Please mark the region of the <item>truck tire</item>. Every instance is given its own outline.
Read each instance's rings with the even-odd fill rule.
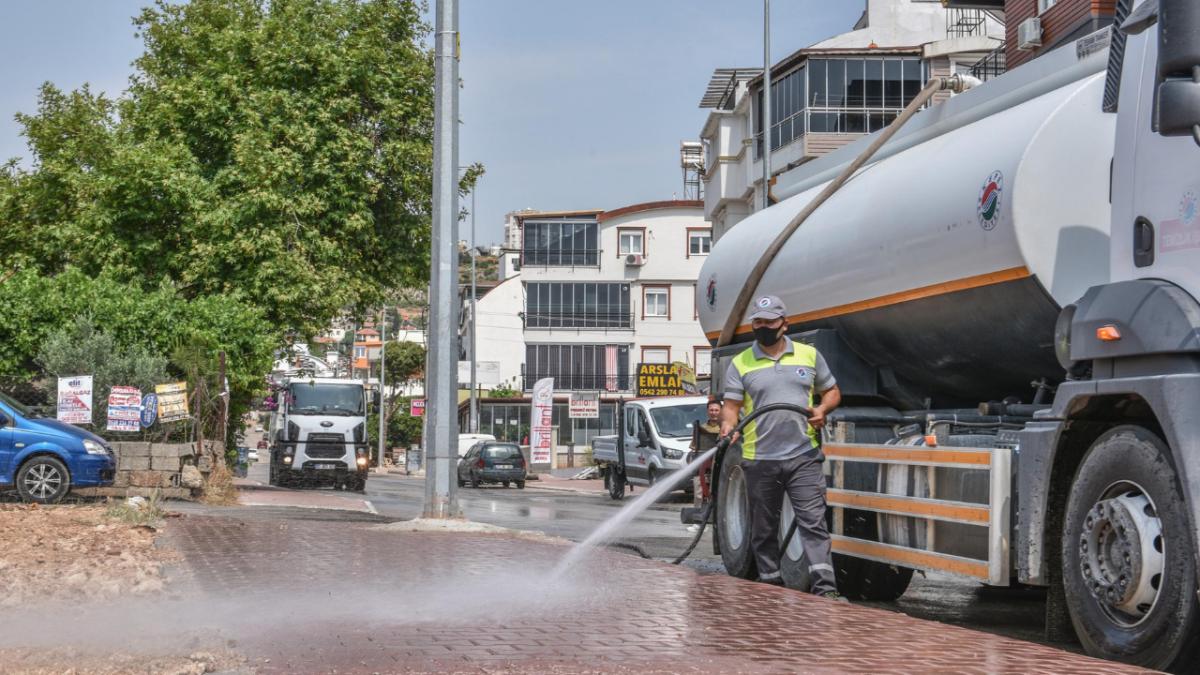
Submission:
[[[623,500],[625,493],[625,483],[624,478],[615,467],[610,467],[605,473],[605,486],[608,491],[610,498],[614,500]]]
[[[1089,449],[1073,479],[1064,522],[1062,564],[1066,601],[1074,628],[1086,651],[1093,656],[1153,669],[1182,673],[1200,673],[1200,609],[1197,597],[1195,548],[1188,511],[1168,446],[1152,432],[1137,426],[1121,426],[1104,433]]]
[[[15,479],[17,490],[23,501],[41,504],[55,504],[61,501],[71,490],[71,478],[66,466],[58,458],[48,455],[40,455],[27,460],[18,470]]]
[[[716,526],[722,560],[728,574],[737,578],[754,579],[759,575],[751,546],[749,501],[741,464],[741,454],[739,448],[730,448],[724,455],[719,473],[720,481],[717,498]]]
[[[837,586],[839,593],[853,600],[888,602],[896,600],[904,594],[912,578],[913,570],[878,562],[834,553],[833,558]],[[878,489],[880,472],[887,466],[846,461],[843,474],[845,489],[872,492]],[[844,509],[843,532],[845,536],[879,542],[879,519],[875,513]]]

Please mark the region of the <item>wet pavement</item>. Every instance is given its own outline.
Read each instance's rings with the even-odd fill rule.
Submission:
[[[566,544],[500,536],[387,531],[376,516],[342,511],[337,521],[271,517],[265,509],[252,518],[192,515],[171,522],[165,540],[184,554],[185,563],[176,573],[188,607],[212,603],[217,626],[238,635],[238,647],[261,673],[379,673],[390,672],[539,673],[593,672],[1000,673],[1108,674],[1145,672],[1033,644],[866,607],[842,604],[791,591],[604,551],[564,578],[556,579],[549,572],[566,550]]]

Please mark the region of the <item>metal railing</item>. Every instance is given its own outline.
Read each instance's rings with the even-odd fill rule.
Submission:
[[[536,382],[545,378],[554,378],[554,391],[590,391],[611,392],[627,392],[632,391],[635,380],[635,375],[605,375],[544,373],[540,374],[526,374],[523,379],[523,391],[531,391]]]
[[[1006,73],[1006,55],[1005,48],[1003,45],[990,54],[974,64],[971,68],[970,74],[974,77],[985,82]]]
[[[975,35],[987,35],[986,15],[982,9],[947,8],[947,38],[957,38]]]
[[[613,312],[591,311],[577,311],[543,312],[534,311],[524,313],[524,328],[531,330],[573,329],[622,330],[632,330],[634,326],[634,315],[632,311]]]
[[[521,266],[526,267],[599,267],[602,253],[602,249],[596,248],[548,249],[526,248],[521,251]]]

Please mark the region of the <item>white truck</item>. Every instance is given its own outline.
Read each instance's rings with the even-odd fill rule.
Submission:
[[[1075,635],[1091,655],[1174,672],[1200,672],[1200,222],[1200,1],[1144,0],[1118,4],[1117,29],[1085,37],[918,114],[787,240],[754,290],[786,301],[791,338],[818,346],[840,382],[844,403],[823,432],[838,587],[850,597],[888,599],[902,595],[915,569],[945,570],[994,585],[1019,583],[1047,587],[1047,629],[1051,637]],[[740,291],[773,240],[874,138],[865,139],[779,176],[772,193],[780,202],[738,223],[716,243],[699,279],[697,304],[703,327],[715,344]],[[733,449],[717,461],[713,500],[714,544],[730,574],[754,578],[739,454]],[[719,375],[752,338],[742,314],[732,344],[713,350],[714,372]],[[785,549],[783,573],[792,587],[806,588],[804,553],[795,537]],[[792,520],[785,506],[781,542]]]
[[[610,497],[620,500],[624,497],[626,485],[649,487],[666,474],[683,469],[686,465],[695,422],[705,423],[707,419],[706,408],[708,396],[671,396],[631,399],[623,402],[618,412],[620,431],[616,436],[595,437],[592,443],[593,460],[600,466]],[[690,491],[693,485],[689,482],[679,488]]]
[[[377,403],[377,392],[367,390],[362,382],[338,378],[297,375],[278,379],[277,406],[272,413],[269,442],[270,464],[270,485],[284,487],[329,487],[363,492],[368,475],[370,456],[370,435],[367,422],[369,402]]]

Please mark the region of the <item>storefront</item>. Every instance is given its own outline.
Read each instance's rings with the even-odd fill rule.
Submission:
[[[492,434],[496,439],[528,444],[530,426],[531,402],[529,398],[509,399],[482,399],[479,403],[479,434]],[[577,447],[590,445],[593,437],[616,434],[616,401],[602,401],[600,405],[600,415],[598,419],[570,419],[567,400],[556,397],[553,413],[552,424],[558,428],[557,445],[564,445],[573,442]],[[460,407],[460,430],[465,434],[469,428],[469,402],[464,402]]]

